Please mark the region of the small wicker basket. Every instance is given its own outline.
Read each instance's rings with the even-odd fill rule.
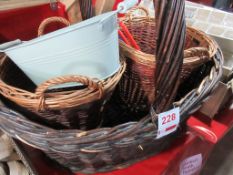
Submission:
[[[135,40],[138,44],[142,51],[137,50],[121,41],[120,42],[120,50],[122,54],[126,57],[126,61],[127,65],[126,70],[117,88],[119,101],[123,106],[127,106],[129,111],[136,112],[136,113],[147,112],[149,111],[150,107],[154,101],[155,93],[154,75],[155,69],[155,60],[154,55],[156,47],[155,39],[156,31],[154,30],[155,26],[155,19],[149,16],[148,12],[145,8],[141,7],[137,7],[130,10],[126,17],[121,19],[128,28]],[[184,55],[184,60],[181,75],[182,82],[190,75],[190,73],[204,63],[208,61],[216,54],[218,45],[209,37],[205,33],[201,31],[191,27],[187,27],[186,34],[186,39]],[[142,10],[147,16],[133,16],[136,10]]]

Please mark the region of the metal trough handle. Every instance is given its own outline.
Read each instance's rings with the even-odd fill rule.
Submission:
[[[4,43],[0,45],[0,52],[5,52],[5,50],[11,47],[21,44],[23,42],[19,39],[16,39],[16,40]]]

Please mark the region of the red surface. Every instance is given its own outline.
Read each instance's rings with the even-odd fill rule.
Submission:
[[[61,3],[58,3],[58,9],[54,11],[50,8],[50,4],[41,5],[32,7],[15,9],[12,10],[0,11],[0,43],[1,43],[17,39],[25,40],[29,40],[36,37],[37,35],[37,30],[41,22],[45,19],[52,16],[56,16],[67,17],[65,10],[65,6]],[[52,29],[50,26],[49,31],[52,31],[61,27],[62,26],[55,26],[53,25]]]
[[[197,133],[202,136],[205,140],[207,140],[212,143],[215,144],[221,139],[228,130],[229,128],[228,126],[218,122],[215,120],[213,120],[209,123],[204,123],[198,118],[200,117],[191,117],[188,121],[188,125],[190,126],[190,130],[191,130]]]

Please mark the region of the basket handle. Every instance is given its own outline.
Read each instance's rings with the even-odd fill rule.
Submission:
[[[145,16],[148,20],[150,18],[148,10],[145,8],[140,6],[136,6],[132,8],[131,8],[127,14],[125,15],[127,19],[129,19],[131,22],[133,18],[133,12],[138,11],[136,10],[140,10],[144,12],[145,14]]]
[[[75,83],[80,83],[87,86],[86,88],[89,89],[93,89],[93,91],[99,91],[99,95],[98,99],[101,99],[104,93],[104,90],[103,85],[100,80],[96,81],[94,80],[96,79],[92,79],[85,76],[77,75],[72,75],[70,76],[63,76],[50,79],[39,85],[36,90],[36,94],[39,98],[40,101],[38,106],[38,110],[44,110],[45,108],[45,93],[49,88],[54,86],[63,84],[68,83],[77,82]],[[74,97],[78,92],[78,90],[74,92],[72,94]]]
[[[67,26],[70,26],[70,22],[66,19],[62,17],[51,17],[49,18],[48,18],[42,21],[38,29],[38,36],[42,36],[44,33],[44,31],[48,24],[49,25],[51,23],[61,23]]]
[[[155,50],[156,66],[155,73],[154,71],[155,95],[154,102],[152,106],[156,114],[166,111],[173,107],[173,102],[175,98],[180,84],[181,70],[183,64],[184,54],[184,47],[186,31],[185,14],[185,0],[153,0],[155,9],[156,33],[155,40],[157,46]]]

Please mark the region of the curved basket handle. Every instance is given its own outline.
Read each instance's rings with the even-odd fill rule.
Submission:
[[[153,0],[155,9],[156,33],[155,39],[156,43],[155,55],[156,61],[156,68],[154,73],[155,85],[155,95],[154,102],[152,107],[157,114],[167,110],[173,107],[173,102],[175,98],[180,84],[181,70],[183,64],[184,54],[184,47],[186,31],[185,14],[185,0]]]
[[[43,20],[38,29],[38,36],[42,36],[44,33],[44,31],[48,24],[58,22],[58,23],[62,23],[66,25],[66,26],[70,26],[70,22],[64,18],[60,17],[51,17],[46,19],[44,20]]]
[[[136,6],[132,8],[131,8],[127,14],[125,15],[128,20],[129,18],[129,21],[132,21],[133,17],[133,12],[138,11],[136,10],[140,10],[144,12],[145,14],[145,16],[148,20],[150,18],[148,10],[145,8],[140,6]]]
[[[77,75],[73,75],[71,76],[63,76],[50,79],[46,81],[37,87],[36,91],[36,95],[38,95],[40,101],[38,107],[38,111],[40,110],[44,110],[45,108],[45,93],[49,88],[54,86],[63,84],[68,83],[77,82],[75,83],[80,83],[87,86],[86,88],[91,89],[98,91],[99,91],[99,99],[102,98],[104,91],[104,89],[102,83],[99,82],[101,81],[94,81],[94,79],[91,79],[85,76]],[[73,94],[73,95],[77,93],[79,91],[75,91]]]

